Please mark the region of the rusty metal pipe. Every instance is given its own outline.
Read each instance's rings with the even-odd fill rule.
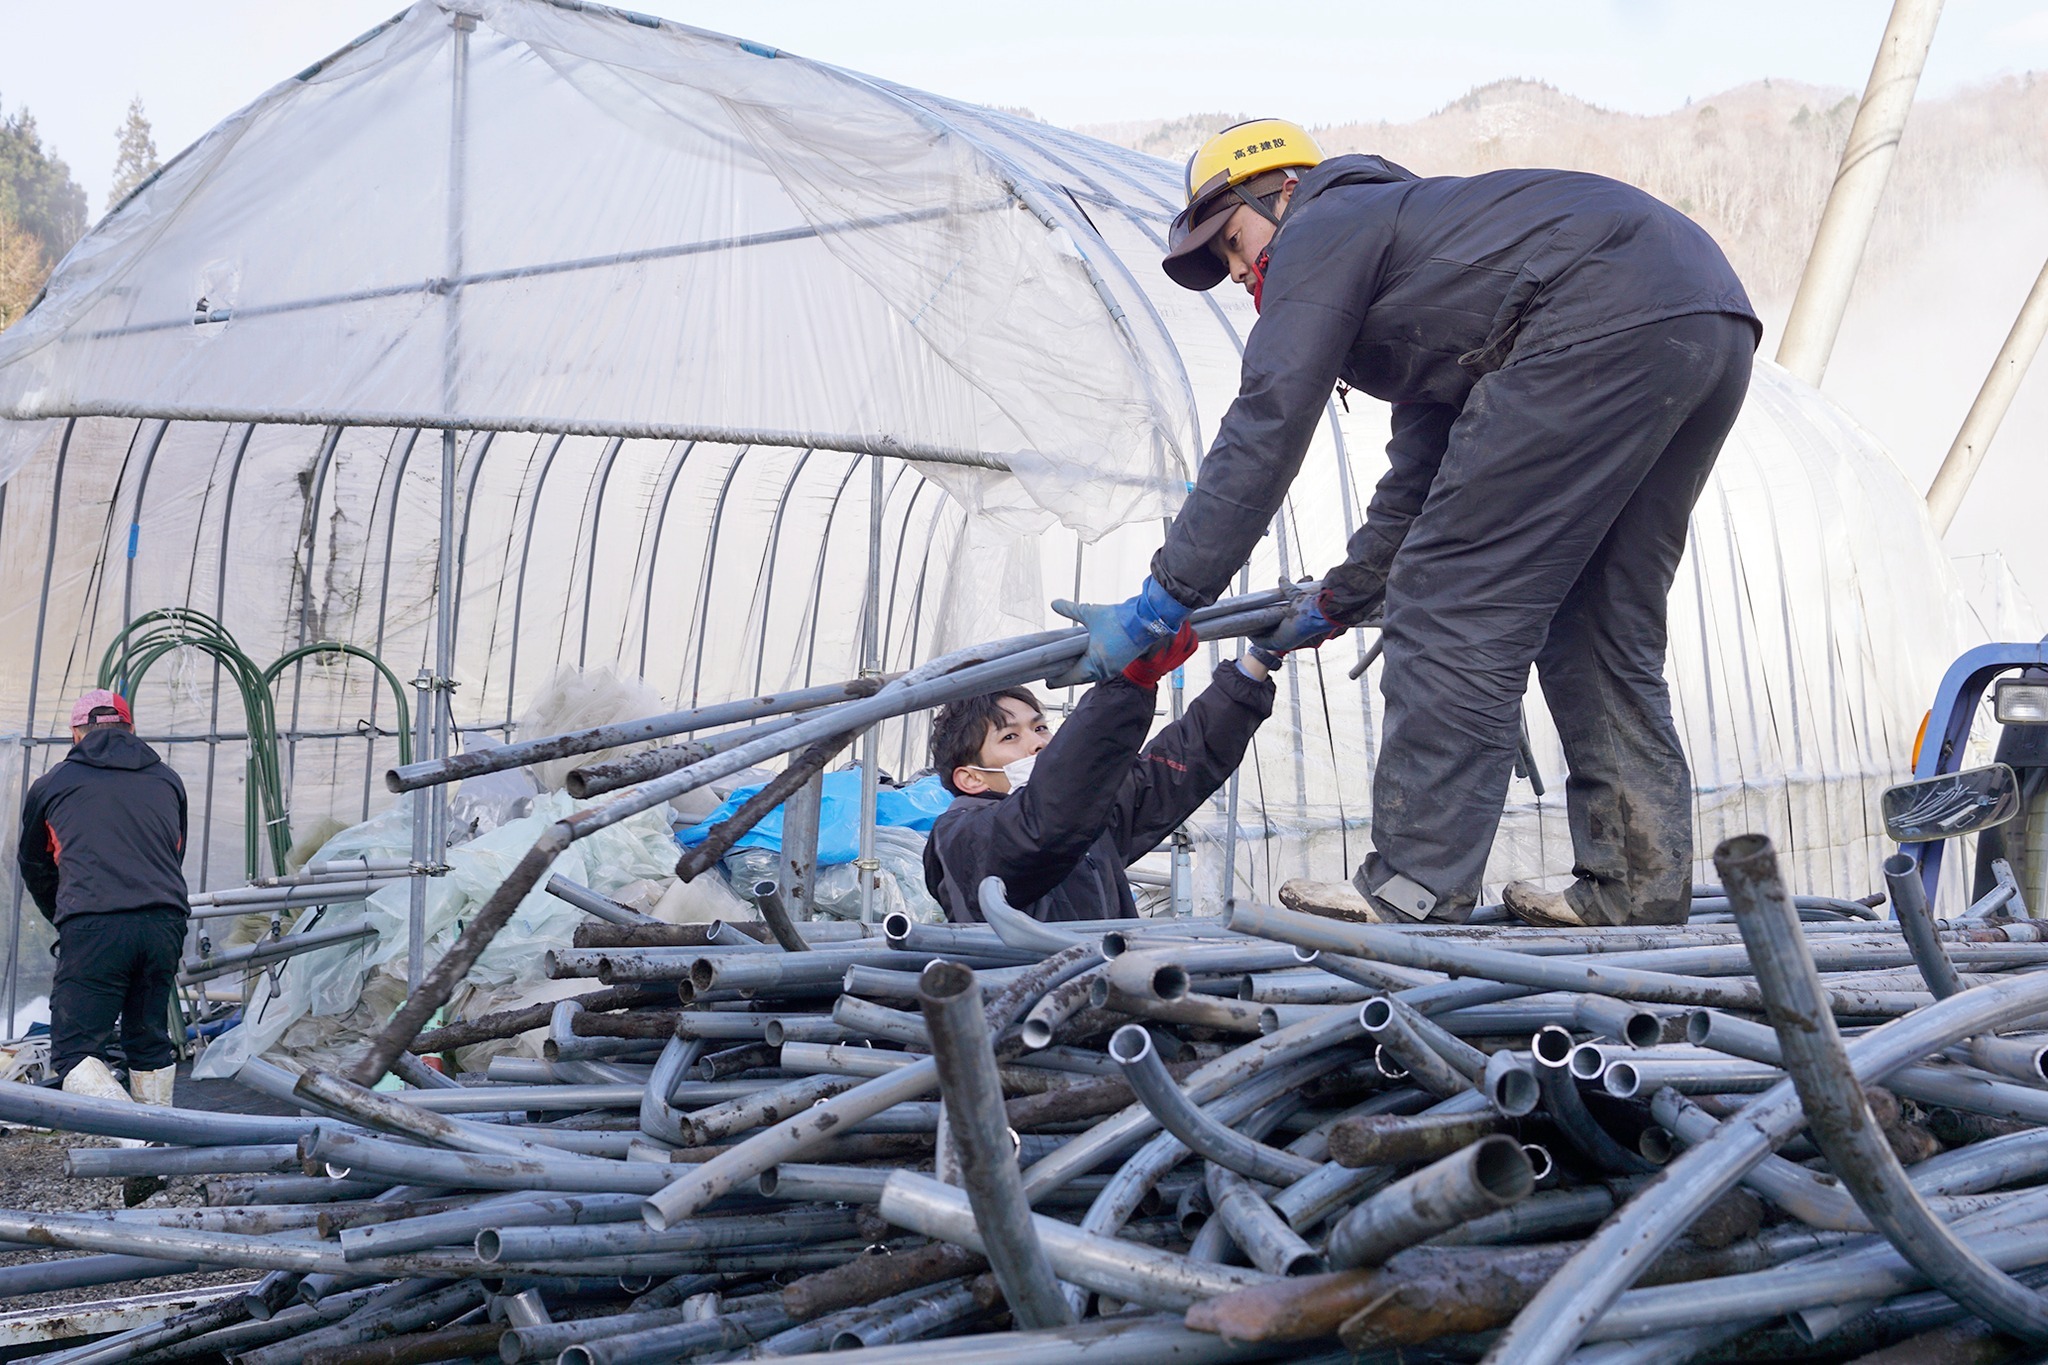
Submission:
[[[1534,1174],[1527,1154],[1511,1137],[1491,1134],[1383,1190],[1342,1218],[1329,1235],[1328,1256],[1332,1265],[1343,1270],[1377,1265],[1398,1251],[1436,1235],[1464,1221],[1510,1206],[1534,1192]]]

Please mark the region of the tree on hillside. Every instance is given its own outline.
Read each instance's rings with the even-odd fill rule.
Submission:
[[[124,126],[117,131],[118,147],[116,164],[107,202],[108,210],[121,203],[132,190],[158,171],[161,165],[153,138],[151,125],[144,112],[141,99],[138,95],[131,100]]]
[[[0,213],[39,241],[46,266],[55,264],[84,231],[88,204],[84,190],[73,181],[67,164],[43,147],[33,116],[24,108],[13,115],[0,115]]]
[[[10,116],[0,110],[0,328],[17,321],[39,292],[51,269],[85,230],[87,205],[85,191],[72,180],[67,164],[44,148],[33,118],[25,108]]]
[[[23,314],[35,297],[47,272],[43,264],[40,242],[16,226],[4,213],[0,213],[0,329],[4,329]]]

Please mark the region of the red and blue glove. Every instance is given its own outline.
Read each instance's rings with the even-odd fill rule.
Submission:
[[[1122,669],[1121,676],[1132,684],[1147,690],[1155,689],[1161,680],[1185,663],[1198,649],[1199,643],[1192,623],[1183,623],[1174,635],[1158,644]]]
[[[1051,686],[1064,687],[1104,681],[1121,673],[1146,652],[1171,639],[1188,622],[1193,610],[1173,598],[1149,576],[1138,594],[1124,603],[1099,605],[1079,604],[1063,599],[1052,602],[1053,611],[1089,629],[1087,650],[1071,671],[1048,681]]]

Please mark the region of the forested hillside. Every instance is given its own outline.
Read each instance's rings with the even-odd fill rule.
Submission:
[[[84,231],[88,203],[84,190],[73,181],[68,166],[44,147],[32,115],[24,108],[8,114],[0,107],[0,328],[18,319],[39,292],[49,271]]]

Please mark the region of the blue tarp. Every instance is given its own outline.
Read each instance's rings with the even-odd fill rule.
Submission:
[[[818,853],[820,866],[852,862],[859,855],[860,773],[856,770],[831,773],[824,777]],[[952,797],[934,775],[900,788],[881,788],[877,801],[877,825],[929,832],[938,815],[950,805]],[[678,841],[686,848],[702,844],[714,827],[731,817],[764,783],[735,790],[718,809],[704,820],[678,833]],[[779,851],[781,847],[783,808],[778,806],[736,842],[734,848],[762,848]]]

